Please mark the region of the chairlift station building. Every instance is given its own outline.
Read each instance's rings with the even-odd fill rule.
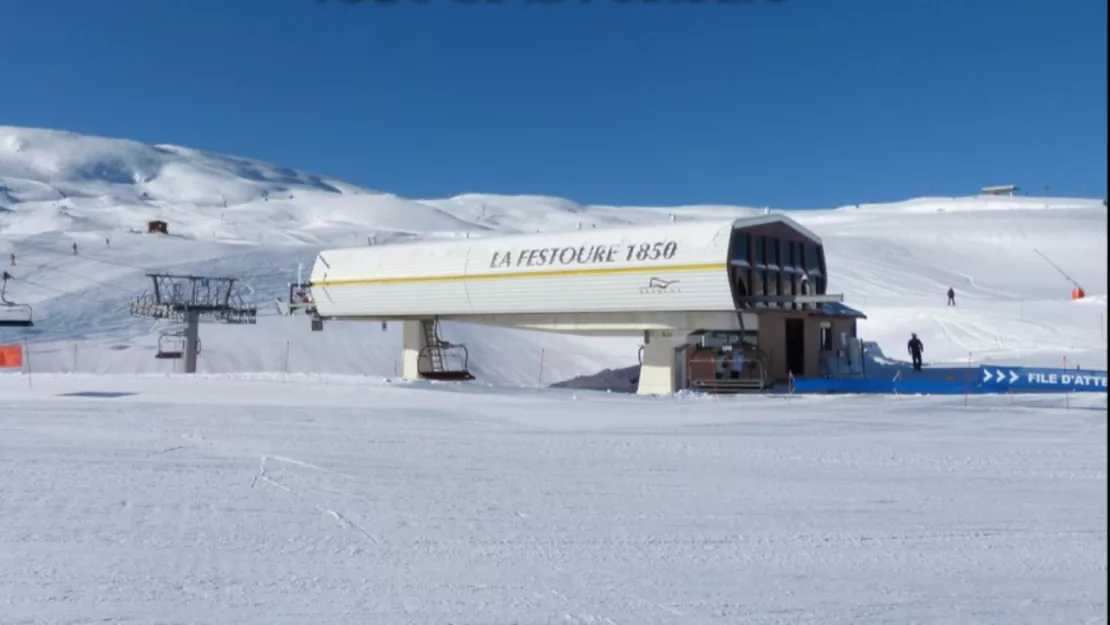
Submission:
[[[406,379],[420,378],[421,360],[439,320],[573,334],[643,336],[639,394],[669,393],[690,386],[709,386],[704,375],[696,375],[696,355],[718,349],[713,340],[737,345],[764,383],[820,374],[831,354],[844,355],[856,336],[856,320],[863,315],[840,304],[843,296],[826,294],[828,274],[821,238],[784,215],[763,215],[733,220],[670,222],[663,225],[394,244],[322,251],[313,264],[310,283],[317,329],[326,321],[400,321],[403,325],[403,374]],[[833,347],[839,334],[841,348]]]

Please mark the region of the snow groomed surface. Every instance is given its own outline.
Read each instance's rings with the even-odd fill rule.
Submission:
[[[876,394],[911,394],[934,395],[1027,393],[1107,393],[1107,371],[993,366],[980,366],[960,371],[956,369],[943,378],[929,377],[915,378],[913,373],[896,375],[892,377],[836,378],[795,378],[791,390],[797,394],[815,393]]]
[[[387,384],[360,377],[270,374],[187,377],[35,374],[33,388],[17,376],[0,376],[0,507],[0,624],[50,623],[261,625],[475,624],[796,625],[942,623],[949,625],[1104,623],[1106,611],[1106,399],[1090,393],[1064,400],[1052,396],[964,397],[645,397],[589,392],[488,389],[479,385]]]

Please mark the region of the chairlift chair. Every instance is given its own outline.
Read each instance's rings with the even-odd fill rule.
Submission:
[[[467,347],[462,344],[454,344],[443,340],[439,335],[438,329],[439,325],[437,321],[423,323],[426,345],[419,351],[417,364],[418,374],[424,379],[444,381],[467,381],[475,379],[468,369],[469,355]]]
[[[13,302],[8,300],[6,296],[6,289],[8,281],[14,278],[6,271],[2,273],[2,282],[0,282],[0,327],[33,327],[33,311],[30,305]]]
[[[158,348],[155,357],[158,359],[181,359],[185,351],[186,341],[183,332],[176,332],[163,334],[159,337]],[[200,340],[198,338],[197,343],[197,354],[199,355],[201,348]]]
[[[0,302],[0,327],[33,327],[33,311],[30,305],[23,304],[17,304],[9,302]]]
[[[289,316],[294,314],[303,309],[307,314],[311,314],[314,307],[314,303],[309,295],[307,290],[311,285],[307,283],[289,283],[288,299],[276,298],[276,303],[279,315],[284,316]]]
[[[468,350],[465,345],[443,342],[438,345],[423,347],[418,354],[418,374],[424,379],[440,381],[470,381],[476,378],[468,369],[469,357]]]

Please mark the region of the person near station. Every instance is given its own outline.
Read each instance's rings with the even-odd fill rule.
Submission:
[[[731,363],[730,378],[734,380],[738,380],[740,379],[744,364],[744,359],[742,345],[738,343],[733,345],[731,356]]]
[[[78,246],[76,242],[73,242],[72,247],[72,251],[73,255],[78,255]]]
[[[947,292],[948,303],[946,304],[954,307],[956,305],[955,300],[955,294],[954,290],[951,286]]]
[[[799,285],[801,294],[804,295],[809,295],[809,282],[807,274],[803,273],[800,279]]]
[[[923,344],[916,334],[912,332],[910,341],[908,343],[908,351],[911,356],[913,365],[913,370],[917,372],[921,371],[922,363]]]

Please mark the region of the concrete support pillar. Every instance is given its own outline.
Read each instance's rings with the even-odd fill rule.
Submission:
[[[426,341],[422,320],[407,320],[402,322],[402,378],[406,380],[417,380],[421,379],[419,372],[419,358],[420,350],[426,346]]]
[[[686,346],[686,332],[674,331],[645,331],[645,342],[637,394],[671,394],[679,390],[676,386],[682,382],[676,380],[676,372],[685,370],[679,368],[678,358],[685,356],[677,350]]]
[[[197,370],[197,364],[199,333],[199,326],[200,314],[194,311],[190,310],[185,313],[186,326],[184,333],[184,373],[195,374]]]

